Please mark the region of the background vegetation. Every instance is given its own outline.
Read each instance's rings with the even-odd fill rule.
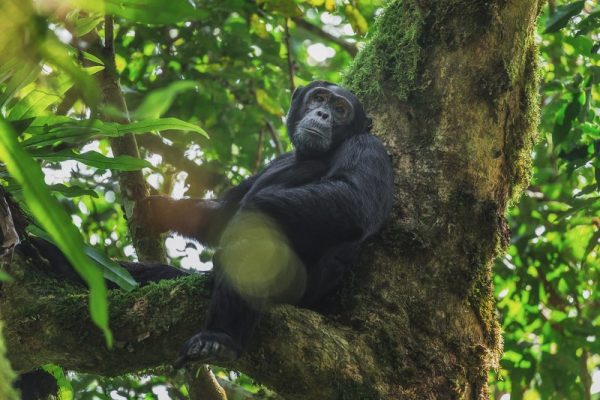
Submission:
[[[1,3],[0,70],[0,182],[23,203],[52,238],[73,237],[61,245],[74,253],[79,239],[77,233],[52,232],[52,227],[69,217],[96,253],[119,259],[136,258],[121,205],[115,171],[142,170],[153,192],[178,196],[213,196],[252,173],[277,154],[291,149],[282,124],[292,89],[316,78],[339,82],[384,3],[380,0],[199,0],[196,8],[185,0],[134,0],[101,2],[81,0],[28,2],[9,0]],[[600,308],[598,247],[600,233],[600,9],[595,1],[550,1],[540,18],[538,39],[543,73],[540,98],[542,111],[531,184],[510,210],[510,225],[514,236],[507,254],[496,263],[495,276],[499,314],[504,331],[505,351],[500,370],[490,374],[491,390],[495,399],[600,399]],[[187,398],[187,391],[176,378],[161,376],[160,371],[149,371],[147,376],[127,376],[111,379],[73,373],[47,366],[59,379],[64,398],[129,398],[150,399],[168,395],[173,399]],[[100,99],[100,75],[108,69],[103,43],[108,31],[100,5],[114,15],[114,63],[133,124],[125,125],[126,115],[116,106]],[[109,260],[101,259],[80,271],[92,288],[91,314],[110,342],[102,276],[107,270],[123,288],[132,284]],[[179,237],[167,237],[169,263],[186,268],[210,269],[210,252]],[[135,133],[143,160],[113,155],[109,138]],[[272,395],[243,374],[217,369],[217,375],[258,398]],[[62,207],[50,216],[42,211],[53,205],[41,178]]]

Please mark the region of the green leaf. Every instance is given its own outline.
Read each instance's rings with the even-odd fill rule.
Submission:
[[[596,29],[600,28],[600,10],[596,10],[588,15],[588,16],[582,19],[577,25],[577,30],[576,34],[577,36],[581,35],[585,35],[591,32]]]
[[[86,245],[84,250],[88,256],[99,264],[103,269],[104,277],[116,284],[123,290],[130,291],[136,288],[138,284],[128,271],[119,264],[108,257],[91,246]]]
[[[17,58],[12,58],[8,60],[3,60],[4,62],[0,67],[0,83],[3,83],[11,77],[15,72],[18,68],[18,66],[21,70],[22,66]]]
[[[552,33],[556,32],[565,27],[571,18],[578,14],[582,11],[585,4],[585,0],[581,0],[558,7],[553,15],[548,19],[544,33]]]
[[[21,143],[27,148],[53,145],[58,142],[73,143],[81,143],[95,138],[112,137],[120,137],[129,133],[138,134],[147,133],[152,131],[175,130],[190,131],[198,133],[207,138],[208,134],[201,128],[194,124],[174,118],[159,118],[140,121],[128,124],[121,124],[96,120],[77,120],[62,116],[53,116],[36,118],[25,131],[33,136]]]
[[[581,108],[581,104],[579,101],[579,95],[575,94],[573,98],[565,108],[563,112],[559,114],[559,118],[555,125],[552,133],[552,137],[554,146],[556,146],[563,142],[567,137],[571,129],[573,121],[579,114]],[[563,120],[560,120],[561,115]]]
[[[35,88],[29,92],[26,96],[19,100],[11,109],[7,119],[10,120],[20,120],[30,118],[41,115],[50,105],[60,102],[63,98],[63,96],[73,84],[65,75],[61,75],[58,79],[55,90],[53,90],[43,87]]]
[[[284,16],[285,17],[295,17],[302,16],[303,12],[293,0],[258,0],[257,4],[266,11],[276,13]]]
[[[196,9],[191,1],[184,0],[169,0],[167,4],[164,0],[69,0],[72,6],[99,13],[114,15],[135,22],[146,24],[160,25],[173,24],[179,22],[204,19],[208,17],[207,11]]]
[[[81,17],[77,17],[70,19],[74,26],[73,32],[76,37],[80,37],[92,31],[99,24],[105,19],[103,14],[94,13],[89,15]],[[79,10],[75,10],[76,13],[79,14]]]
[[[12,99],[19,90],[35,80],[41,71],[41,65],[32,65],[26,64],[19,67],[18,66],[16,71],[10,73],[11,77],[7,84],[5,89],[0,98],[0,107],[4,106],[8,101]]]
[[[99,198],[99,196],[94,190],[80,187],[75,185],[67,186],[63,184],[54,184],[49,186],[49,189],[54,192],[60,192],[63,196],[71,198],[75,197],[86,196],[90,196],[94,198]]]
[[[83,250],[88,257],[98,264],[98,266],[102,269],[104,278],[108,279],[116,284],[121,288],[128,291],[135,289],[139,285],[126,269],[116,262],[112,260],[105,255],[99,252],[93,247],[87,244],[84,244]],[[31,233],[44,239],[58,246],[58,244],[50,237],[48,233],[40,229],[34,225],[30,225],[27,229]]]
[[[344,11],[354,31],[361,35],[363,35],[367,32],[368,28],[368,24],[364,16],[361,14],[359,9],[349,4],[344,7]]]
[[[178,94],[184,91],[197,88],[197,83],[192,81],[179,81],[171,84],[164,88],[158,89],[153,91],[146,96],[141,104],[132,115],[133,119],[140,120],[151,118],[157,118],[164,114],[170,107],[172,103]]]
[[[586,247],[582,261],[584,264],[589,254],[595,249],[596,249],[600,248],[600,230],[596,230],[590,239]]]
[[[83,51],[81,52],[84,58],[95,63],[100,65],[104,65],[103,61],[94,55],[90,53]]]
[[[56,381],[58,388],[58,398],[61,400],[73,400],[73,390],[72,386],[70,382],[64,373],[63,369],[57,365],[51,364],[46,364],[42,366],[42,369],[52,375]]]
[[[77,153],[70,149],[66,149],[57,152],[34,150],[30,153],[35,157],[50,161],[56,161],[75,160],[90,166],[101,169],[108,169],[120,171],[132,171],[139,170],[143,168],[155,168],[148,161],[127,155],[115,157],[108,157],[95,151],[90,151],[83,153]]]
[[[107,290],[102,271],[83,251],[84,244],[78,230],[72,223],[70,218],[65,211],[51,195],[44,181],[44,177],[40,168],[30,155],[20,146],[11,128],[4,120],[0,118],[0,158],[13,178],[22,186],[24,199],[31,213],[53,239],[56,244],[69,260],[88,285],[90,289],[90,298],[89,307],[92,320],[103,332],[108,346],[112,347],[113,337],[108,325],[108,313]]]
[[[101,91],[95,79],[88,74],[85,70],[75,63],[74,58],[70,53],[70,48],[57,40],[56,38],[48,36],[44,42],[39,45],[40,52],[47,61],[69,76],[79,91],[88,106],[94,106],[99,103]]]
[[[268,93],[264,90],[260,89],[256,89],[255,93],[258,104],[266,111],[276,116],[283,116],[284,112],[280,104],[275,101],[269,97]]]
[[[0,282],[11,282],[14,280],[10,275],[5,272],[0,270]]]
[[[207,133],[197,125],[174,118],[158,118],[156,119],[151,119],[135,122],[128,124],[114,124],[118,130],[120,136],[128,133],[132,133],[136,134],[145,133],[152,131],[177,130],[186,131],[190,131],[198,133],[207,138],[209,137]]]
[[[105,124],[97,120],[74,120],[67,117],[42,117],[34,120],[25,131],[33,135],[22,143],[23,147],[46,146],[50,146],[58,142],[71,143],[79,143],[87,141],[96,136],[114,137],[119,136],[118,128]]]

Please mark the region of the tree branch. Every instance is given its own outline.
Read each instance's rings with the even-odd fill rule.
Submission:
[[[277,135],[277,133],[273,125],[270,121],[267,121],[266,124],[269,133],[274,143],[276,152],[277,155],[281,155],[283,152],[283,147]]]
[[[149,151],[162,155],[164,161],[179,170],[185,171],[189,174],[187,179],[191,186],[189,192],[199,196],[207,190],[213,190],[219,186],[227,184],[227,179],[214,165],[208,164],[199,165],[185,157],[181,150],[174,146],[170,146],[164,143],[159,136],[151,134],[138,135],[138,144]]]
[[[352,57],[356,56],[358,50],[355,44],[348,42],[325,31],[319,27],[310,23],[301,17],[293,17],[292,19],[296,24],[300,28],[306,31],[316,35],[324,39],[332,42],[338,45],[348,52]]]
[[[71,370],[110,376],[166,365],[175,360],[181,344],[199,330],[208,306],[210,280],[207,275],[197,275],[146,286],[129,293],[119,290],[110,290],[109,295],[111,326],[115,339],[115,348],[107,350],[101,332],[91,323],[88,307],[88,294],[80,288],[47,276],[41,271],[48,268],[22,246],[8,272],[17,280],[13,283],[3,284],[0,305],[6,325],[5,334],[10,359],[16,371],[28,371],[46,363],[54,363]],[[314,312],[289,306],[277,306],[265,315],[248,353],[236,362],[222,366],[246,372],[290,399],[300,399],[309,389],[301,378],[317,374],[324,394],[331,395],[340,387],[367,387],[372,384],[368,378],[373,373],[362,366],[374,363],[373,359],[364,357],[369,354],[361,337]],[[279,371],[277,366],[286,363],[285,371]]]
[[[129,219],[129,227],[132,234],[133,243],[139,259],[143,261],[159,262],[164,261],[165,256],[163,243],[160,237],[149,232],[136,221],[131,218],[135,204],[147,196],[148,189],[141,171],[122,171],[117,174],[121,191],[121,201],[126,215]],[[105,116],[106,120],[122,123],[129,123],[127,106],[119,85],[115,62],[113,28],[113,20],[112,16],[105,16],[105,36],[104,45],[97,56],[102,59],[105,67],[99,74],[102,91],[102,102],[115,108],[121,113],[121,117]],[[134,135],[130,134],[122,137],[111,138],[110,143],[115,156],[128,155],[136,158],[140,158],[136,140]]]
[[[289,29],[289,18],[284,18],[284,34],[286,50],[286,54],[288,69],[288,73],[290,89],[290,93],[293,93],[295,89],[294,78],[294,62],[292,57],[292,53],[291,40]]]

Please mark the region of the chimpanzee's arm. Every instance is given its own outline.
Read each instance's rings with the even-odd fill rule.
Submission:
[[[362,239],[376,232],[382,225],[391,208],[393,178],[390,160],[384,148],[374,136],[364,134],[350,138],[341,146],[333,161],[333,165],[328,174],[310,183],[292,188],[276,185],[261,190],[254,196],[244,201],[242,208],[257,209],[271,216],[291,235],[300,235],[304,238],[311,238],[311,242],[320,242],[323,246],[353,240]]]
[[[194,198],[184,199],[174,199],[164,196],[149,196],[135,206],[134,218],[140,220],[143,225],[152,231],[159,233],[174,231],[184,236],[193,238],[203,243],[214,245],[218,238],[223,227],[239,207],[239,202],[251,187],[257,177],[250,177],[238,185],[228,190],[221,200],[211,200]]]

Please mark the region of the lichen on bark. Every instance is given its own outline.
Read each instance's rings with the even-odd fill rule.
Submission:
[[[12,386],[15,379],[15,375],[11,367],[9,362],[6,357],[6,348],[2,332],[3,330],[3,325],[0,320],[0,398],[7,400],[16,400],[18,399],[17,395]]]

